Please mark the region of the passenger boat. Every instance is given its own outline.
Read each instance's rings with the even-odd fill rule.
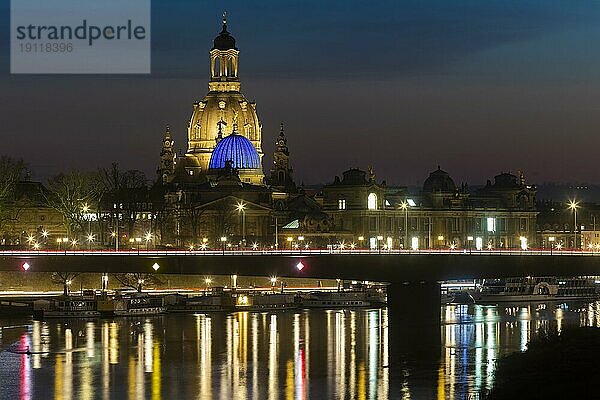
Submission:
[[[383,288],[368,287],[362,287],[358,286],[347,290],[343,289],[328,292],[326,291],[311,292],[307,294],[300,294],[298,300],[301,306],[307,308],[341,308],[364,307],[380,307],[386,305],[386,294]]]
[[[235,309],[239,311],[272,311],[292,309],[297,308],[299,305],[296,295],[284,293],[236,293]]]
[[[112,314],[116,316],[141,316],[156,315],[165,313],[167,309],[164,303],[164,296],[153,296],[142,293],[137,293],[131,296],[117,297],[108,301],[108,304],[113,303]],[[111,314],[110,305],[108,309],[101,307],[103,314]]]
[[[33,316],[43,318],[95,318],[101,315],[97,308],[97,300],[95,296],[59,296],[61,297],[46,299],[38,299],[33,302]]]
[[[525,277],[523,278],[486,279],[474,294],[475,302],[482,304],[491,304],[503,302],[527,302],[550,301],[583,300],[597,298],[600,294],[600,282],[591,277],[572,277],[568,278],[552,277]]]
[[[223,288],[214,288],[211,291],[200,295],[185,296],[179,295],[169,295],[164,298],[169,312],[191,312],[232,311],[262,311],[281,310],[297,308],[296,296],[293,294],[239,291],[235,290],[231,291],[224,291]]]
[[[224,292],[222,288],[214,288],[209,292],[198,295],[186,295],[174,294],[165,296],[165,304],[169,312],[180,313],[209,312],[218,311],[234,311],[234,301],[232,297],[228,292]]]

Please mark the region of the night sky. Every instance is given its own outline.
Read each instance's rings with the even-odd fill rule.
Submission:
[[[600,183],[600,173],[596,167],[600,143],[600,2],[568,0],[377,1],[212,1],[154,0],[152,10],[152,74],[129,76],[91,75],[9,75],[9,4],[2,0],[0,11],[0,112],[2,153],[27,160],[39,179],[69,168],[94,169],[118,161],[123,167],[143,170],[154,177],[165,124],[171,124],[177,148],[185,148],[186,128],[193,104],[207,93],[208,55],[214,37],[220,30],[221,11],[228,9],[229,31],[235,36],[240,53],[240,76],[245,96],[256,101],[263,126],[264,168],[267,173],[279,124],[285,122],[296,180],[308,183],[328,182],[347,168],[373,165],[378,178],[397,184],[420,184],[439,163],[459,183],[481,184],[500,172],[524,170],[529,182],[562,181]]]

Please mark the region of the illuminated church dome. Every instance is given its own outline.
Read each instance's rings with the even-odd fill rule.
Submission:
[[[235,132],[219,141],[212,153],[209,164],[209,169],[224,169],[228,161],[232,162],[232,167],[238,170],[255,169],[260,169],[261,165],[260,158],[256,149],[248,139]]]
[[[197,166],[193,173],[197,175],[208,172],[209,169],[222,169],[229,156],[221,155],[221,148],[235,144],[235,148],[246,149],[243,157],[233,157],[232,161],[245,160],[246,164],[240,164],[234,162],[233,168],[245,170],[244,177],[240,176],[243,182],[255,184],[263,184],[264,174],[262,170],[262,127],[257,114],[255,103],[248,100],[240,90],[241,84],[238,74],[239,70],[239,54],[234,37],[228,32],[226,19],[224,14],[222,30],[214,40],[214,45],[210,52],[210,80],[208,84],[209,91],[203,99],[194,103],[193,112],[188,125],[188,146],[185,157],[191,160],[187,163]],[[238,137],[225,141],[228,136],[222,140],[220,130],[224,137],[226,128],[230,133],[232,125],[236,127],[235,133]],[[243,137],[244,145],[240,144]],[[219,145],[220,141],[225,142]]]

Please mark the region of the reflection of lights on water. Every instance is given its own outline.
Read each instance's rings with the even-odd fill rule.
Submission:
[[[258,391],[258,315],[254,313],[251,317],[251,329],[252,351],[252,392],[256,394]]]
[[[20,369],[20,400],[26,400],[31,399],[31,360],[29,355],[23,353],[20,357],[21,358]],[[31,349],[31,344],[29,338],[27,334],[23,333],[20,338],[20,351],[24,352]]]
[[[382,364],[384,368],[383,370],[381,383],[377,393],[381,393],[381,398],[388,398],[389,378],[389,347],[388,312],[387,308],[379,310],[382,328],[383,344],[382,346],[383,354]]]
[[[109,331],[109,323],[105,321],[102,323],[101,334],[102,361],[102,392],[104,400],[109,398],[110,385],[109,358],[109,352],[110,338]]]
[[[369,348],[368,352],[369,372],[369,394],[375,397],[376,390],[378,361],[379,347],[379,342],[378,311],[370,311],[369,314]]]
[[[72,373],[73,364],[72,360],[73,356],[73,352],[71,351],[73,347],[73,343],[72,330],[68,328],[64,330],[65,348],[65,367],[64,371],[63,392],[63,398],[68,399],[72,399],[72,384],[73,380]]]
[[[111,322],[109,326],[109,360],[110,364],[118,364],[119,360],[119,354],[118,331],[118,326],[116,322]]]
[[[296,313],[294,316],[293,328],[294,344],[294,364],[295,386],[295,399],[304,399],[306,396],[305,385],[305,369],[304,350],[304,346],[301,346],[300,339],[300,314]]]
[[[151,321],[146,321],[144,324],[143,343],[144,341],[144,354],[143,358],[144,364],[144,372],[149,373],[153,372],[153,327]]]
[[[33,353],[31,357],[33,362],[33,368],[37,369],[41,368],[41,354],[39,354],[41,350],[42,322],[35,320],[33,322],[31,338],[32,344],[31,350],[34,354]]]
[[[557,332],[559,332],[559,334],[562,330],[563,310],[561,308],[557,308],[555,312],[555,316],[557,323]]]
[[[269,382],[268,399],[277,399],[279,394],[277,369],[278,371],[277,348],[277,340],[278,342],[277,333],[277,316],[274,314],[270,316],[269,339]]]
[[[93,358],[95,355],[95,324],[92,322],[87,322],[86,325],[86,356],[89,358]]]

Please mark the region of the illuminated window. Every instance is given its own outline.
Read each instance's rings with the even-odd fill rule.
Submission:
[[[527,250],[528,248],[528,241],[526,237],[521,236],[520,239],[520,246],[522,250]]]
[[[487,220],[487,231],[490,232],[495,232],[496,230],[496,219],[491,217],[488,217]]]
[[[369,210],[376,210],[377,208],[377,196],[375,193],[371,193],[368,195],[368,199],[367,204]]]
[[[412,237],[411,240],[411,246],[412,250],[418,250],[419,248],[419,238],[417,237]]]
[[[370,239],[369,237],[369,243],[370,249],[377,249],[377,239],[375,237],[371,237]]]
[[[338,202],[338,209],[342,210],[346,209],[346,200],[344,199],[339,199]]]
[[[483,245],[483,241],[481,237],[477,237],[476,240],[476,249],[478,250],[482,250]]]

